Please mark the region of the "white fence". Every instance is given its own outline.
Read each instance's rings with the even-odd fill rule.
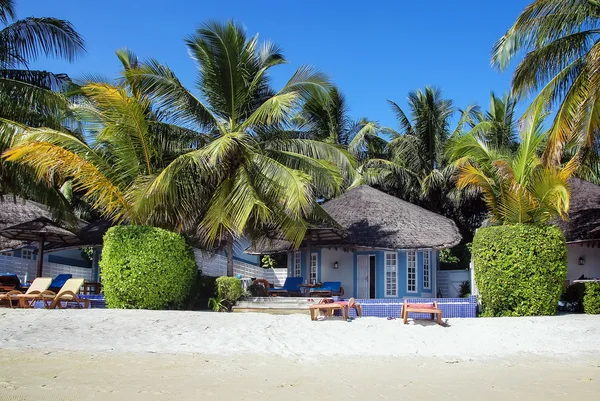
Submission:
[[[37,261],[19,258],[10,256],[0,255],[0,273],[5,273],[16,274],[23,283],[28,279],[30,281],[36,277],[37,271]],[[85,268],[48,262],[44,261],[43,268],[43,275],[46,277],[54,277],[60,274],[71,274],[77,278],[83,278],[87,281],[93,281],[93,272],[91,268]]]
[[[287,269],[267,269],[247,263],[236,260],[234,260],[234,276],[240,275],[244,278],[263,278],[276,286],[282,286],[287,276]],[[211,255],[204,254],[198,250],[194,250],[195,255],[198,268],[205,275],[213,277],[225,276],[227,272],[227,259],[224,255],[209,254]]]
[[[442,292],[442,297],[447,298],[458,298],[460,293],[460,284],[465,281],[471,281],[471,275],[470,270],[439,270],[437,274],[438,282],[437,281],[438,290]]]

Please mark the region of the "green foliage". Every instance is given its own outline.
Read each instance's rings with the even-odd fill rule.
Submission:
[[[449,152],[457,169],[457,187],[462,190],[479,191],[486,202],[492,222],[504,224],[520,224],[524,223],[545,224],[557,217],[565,218],[569,208],[570,193],[568,180],[578,165],[574,158],[563,166],[548,165],[540,156],[540,151],[548,137],[543,125],[545,114],[542,109],[535,112],[527,117],[522,127],[520,144],[514,153],[506,149],[496,148],[495,144],[473,133],[457,138],[452,145]]]
[[[583,300],[583,307],[586,314],[600,314],[600,282],[590,282],[586,283],[585,294]]]
[[[237,300],[242,296],[244,292],[242,288],[241,281],[234,277],[220,277],[216,279],[217,291],[217,299],[221,299],[227,310],[230,310]]]
[[[554,226],[506,225],[478,229],[473,242],[473,254],[475,266],[475,277],[482,301],[484,316],[516,316],[549,315],[555,314],[567,271],[565,238],[560,230]]]
[[[460,259],[454,255],[453,254],[451,249],[450,248],[446,248],[439,252],[440,262],[442,264],[456,264],[460,262]]]
[[[197,273],[197,269],[193,253],[181,235],[158,228],[143,226],[116,226],[109,229],[105,235],[102,258],[100,262],[101,274],[107,306],[111,308],[166,309],[181,307],[189,294],[191,286]]]
[[[208,307],[212,309],[215,312],[222,312],[227,311],[227,307],[225,303],[225,301],[220,295],[216,295],[213,297],[209,298],[208,303]]]
[[[471,285],[470,281],[467,280],[462,282],[461,283],[459,287],[459,297],[464,298],[466,298],[470,296],[471,290]]]
[[[276,267],[276,260],[269,255],[263,255],[261,260],[263,269],[264,268],[273,269]]]

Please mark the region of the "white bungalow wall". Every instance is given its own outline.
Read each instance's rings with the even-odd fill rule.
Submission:
[[[344,291],[344,297],[354,297],[354,271],[353,252],[346,252],[340,249],[329,249],[325,248],[321,250],[321,270],[320,281],[340,281]],[[333,269],[334,264],[337,260],[339,269]]]
[[[596,247],[594,248],[590,247],[586,244],[581,245],[579,244],[571,244],[567,246],[567,256],[568,264],[567,279],[571,282],[579,278],[582,274],[587,278],[600,278],[600,248]],[[585,265],[579,265],[579,260],[582,256],[585,260]]]

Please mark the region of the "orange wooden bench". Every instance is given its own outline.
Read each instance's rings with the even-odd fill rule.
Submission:
[[[437,316],[437,323],[442,326],[442,311],[438,308],[436,300],[432,303],[408,303],[405,299],[402,310],[402,317],[405,325],[407,324],[408,318],[408,313],[427,313],[431,315],[431,320],[434,320],[434,316]]]

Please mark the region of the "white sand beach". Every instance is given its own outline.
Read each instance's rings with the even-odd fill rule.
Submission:
[[[361,318],[349,323],[339,320],[311,322],[308,315],[222,314],[203,312],[103,310],[5,310],[0,310],[0,366],[12,368],[0,369],[0,399],[34,400],[42,396],[51,399],[139,399],[182,400],[208,396],[217,400],[284,399],[289,400],[374,399],[475,399],[498,400],[518,399],[533,400],[560,400],[564,399],[597,400],[600,393],[600,316],[579,315],[529,318],[449,319],[444,327],[421,321],[404,326],[401,321],[376,318]]]

